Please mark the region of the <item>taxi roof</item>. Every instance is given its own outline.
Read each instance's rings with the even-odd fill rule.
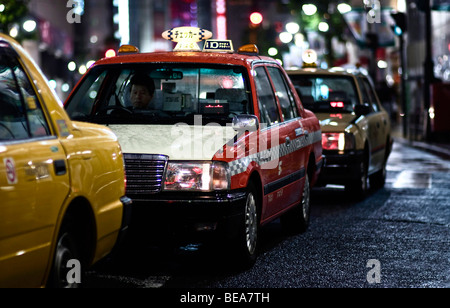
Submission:
[[[367,72],[361,68],[349,68],[335,67],[330,69],[314,68],[291,69],[286,69],[286,72],[290,75],[319,75],[340,76],[345,76],[352,77],[360,75],[367,76]]]
[[[252,55],[239,53],[235,52],[231,53],[211,52],[196,51],[192,52],[186,52],[162,51],[160,52],[140,53],[121,55],[109,58],[104,58],[97,61],[93,66],[101,65],[135,63],[159,63],[163,62],[184,63],[190,62],[191,63],[203,63],[220,64],[243,65],[245,66],[257,61],[271,62],[278,65],[277,61],[269,57],[258,55]]]

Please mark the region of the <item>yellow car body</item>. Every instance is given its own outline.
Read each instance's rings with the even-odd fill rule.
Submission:
[[[131,203],[125,196],[125,180],[123,156],[116,136],[105,126],[71,121],[58,98],[50,88],[43,74],[17,42],[4,35],[0,34],[0,148],[0,287],[14,287],[73,286],[80,282],[59,281],[70,268],[67,263],[70,259],[78,259],[83,270],[111,252],[117,242],[119,233],[126,228],[124,210],[129,208]],[[29,88],[24,87],[21,82],[25,83]],[[67,242],[63,243],[62,236]]]
[[[359,197],[363,197],[367,191],[369,186],[376,187],[381,187],[385,184],[386,164],[391,151],[393,142],[389,115],[380,103],[369,76],[361,70],[346,70],[338,68],[330,69],[305,68],[297,70],[286,71],[302,99],[303,105],[315,113],[320,122],[322,133],[322,144],[325,162],[320,180],[321,184],[336,184],[345,185],[348,190]]]

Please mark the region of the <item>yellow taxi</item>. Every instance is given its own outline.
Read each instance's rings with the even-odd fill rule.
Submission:
[[[175,241],[202,241],[220,236],[231,245],[242,265],[251,265],[256,260],[259,227],[281,216],[284,225],[300,231],[305,230],[309,224],[310,189],[315,183],[322,166],[321,130],[317,117],[301,105],[299,97],[283,68],[274,59],[259,55],[256,45],[245,45],[235,52],[231,41],[211,39],[212,33],[201,28],[180,27],[165,31],[162,36],[177,43],[174,51],[145,53],[140,53],[137,48],[129,45],[121,47],[118,56],[97,61],[82,78],[66,102],[64,107],[72,119],[108,125],[117,135],[124,151],[127,179],[127,194],[133,201],[133,213],[132,226],[152,226],[146,237],[159,236],[161,229],[175,235]],[[203,50],[198,46],[203,41]]]
[[[322,142],[325,164],[319,180],[320,184],[336,184],[343,185],[355,197],[365,197],[369,187],[384,187],[386,175],[386,164],[392,148],[393,139],[392,139],[389,115],[380,103],[371,80],[367,73],[362,69],[345,69],[341,68],[321,69],[314,67],[315,57],[313,51],[308,50],[308,56],[304,57],[306,63],[304,69],[287,70],[288,75],[299,93],[304,107],[314,112],[320,121],[322,132]]]
[[[0,33],[0,287],[79,287],[86,268],[111,252],[127,225],[127,217],[132,201],[125,196],[125,176],[123,155],[116,136],[108,128],[94,124],[71,121],[64,109],[61,102],[50,88],[40,70],[16,41]]]

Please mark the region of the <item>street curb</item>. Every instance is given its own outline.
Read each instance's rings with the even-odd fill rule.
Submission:
[[[444,159],[449,160],[450,160],[450,149],[434,144],[426,143],[427,142],[414,141],[404,140],[406,139],[394,137],[394,142],[397,142],[403,145],[411,146],[412,147],[423,150],[430,153],[434,154]]]

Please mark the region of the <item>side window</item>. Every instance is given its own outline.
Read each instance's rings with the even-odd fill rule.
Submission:
[[[20,66],[19,67],[18,62],[15,68],[15,75],[21,91],[21,97],[24,103],[30,130],[31,137],[41,137],[50,135],[49,128],[47,123],[41,106],[39,102],[32,86],[27,76]]]
[[[373,109],[375,112],[379,112],[380,110],[375,94],[372,87],[367,79],[363,79],[362,81],[366,89],[367,93],[368,96]]]
[[[376,100],[373,94],[370,86],[367,80],[358,77],[357,79],[362,95],[363,103],[366,104],[370,105],[375,112],[379,111],[378,104],[377,106]]]
[[[15,53],[6,46],[0,46],[0,140],[21,140],[36,137],[46,136],[50,133],[42,110],[32,87],[25,73],[16,58]]]
[[[291,119],[298,117],[298,112],[291,92],[287,85],[286,81],[280,70],[274,67],[268,67],[269,74],[272,79],[275,88],[276,94],[280,103],[283,115],[285,121]]]
[[[255,70],[255,82],[257,91],[258,103],[260,114],[261,122],[270,125],[280,122],[280,118],[276,102],[272,88],[265,70],[263,67],[257,67]]]

